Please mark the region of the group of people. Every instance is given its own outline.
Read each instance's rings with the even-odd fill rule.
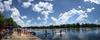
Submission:
[[[3,38],[10,38],[10,34],[11,36],[13,32],[13,28],[9,27],[3,28],[2,26],[0,29],[0,40]]]
[[[0,40],[2,39],[6,39],[11,38],[11,36],[15,31],[19,36],[23,36],[23,34],[26,35],[32,35],[30,36],[36,35],[35,32],[30,32],[26,29],[20,28],[14,28],[8,27],[10,28],[0,28]]]

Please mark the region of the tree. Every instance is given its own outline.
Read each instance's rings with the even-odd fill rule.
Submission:
[[[0,11],[0,27],[11,27],[9,26],[16,27],[21,27],[17,25],[16,22],[15,23],[11,17],[9,18],[4,18],[4,16]]]
[[[4,17],[0,12],[0,26],[3,26],[4,22]]]
[[[14,22],[12,18],[9,18],[5,19],[4,23],[5,27],[10,26],[14,27],[14,28],[18,26],[16,23],[17,22]]]

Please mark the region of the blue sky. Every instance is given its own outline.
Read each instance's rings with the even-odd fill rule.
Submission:
[[[30,26],[42,26],[46,25],[44,26],[53,25],[67,24],[74,23],[78,23],[76,22],[81,23],[93,23],[100,24],[100,0],[0,0],[0,11],[3,12],[3,15],[4,13],[5,17],[9,17],[13,18],[14,21],[19,25],[23,27]]]

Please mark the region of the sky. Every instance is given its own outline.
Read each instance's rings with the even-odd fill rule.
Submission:
[[[65,24],[80,23],[91,23],[100,24],[100,0],[0,0],[0,12],[2,12],[6,18],[7,18],[11,17],[17,24],[23,27],[34,26],[42,26],[57,25]]]

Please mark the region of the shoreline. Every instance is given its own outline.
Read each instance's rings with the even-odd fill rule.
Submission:
[[[10,38],[6,39],[2,38],[4,39],[0,39],[2,40],[42,40],[36,36],[33,35],[27,32],[27,34],[26,34],[23,32],[18,33],[17,31],[13,31],[12,35],[10,35]]]

